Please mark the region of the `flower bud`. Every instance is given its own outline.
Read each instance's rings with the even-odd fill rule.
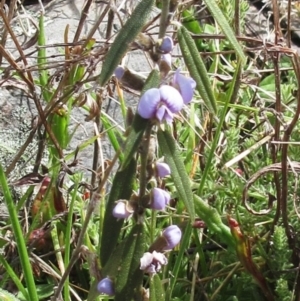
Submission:
[[[174,44],[172,38],[168,36],[165,36],[160,43],[159,47],[158,48],[161,53],[169,53],[173,50]]]
[[[110,296],[113,296],[115,294],[114,290],[114,286],[112,280],[108,278],[104,278],[98,283],[97,288],[98,292],[101,293],[106,294]]]
[[[120,65],[115,69],[114,73],[117,79],[125,86],[135,90],[141,91],[144,85],[144,79],[140,76],[137,74],[132,72],[127,68],[126,67],[124,68]]]
[[[123,76],[125,72],[125,69],[121,66],[119,66],[115,69],[114,74],[119,81]]]
[[[155,164],[156,176],[162,178],[167,176],[171,174],[171,172],[170,168],[168,164],[163,162],[156,162]]]
[[[124,219],[128,218],[132,215],[134,211],[132,207],[129,203],[128,201],[124,200],[119,200],[113,210],[113,213],[112,213],[114,217],[120,219]]]
[[[169,203],[170,199],[171,198],[169,193],[159,188],[153,188],[153,190],[151,192],[151,203],[150,207],[155,210],[164,210],[167,204]]]
[[[167,243],[167,245],[162,249],[165,250],[169,250],[174,248],[180,242],[182,235],[182,233],[179,227],[175,225],[172,225],[168,227],[163,231],[162,235],[165,239]]]

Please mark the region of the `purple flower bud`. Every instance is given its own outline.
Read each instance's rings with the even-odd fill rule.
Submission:
[[[140,260],[140,269],[145,271],[145,273],[151,274],[155,274],[160,271],[162,266],[167,264],[167,259],[164,254],[154,251],[152,253],[148,252],[144,253],[143,257]]]
[[[159,51],[163,53],[169,53],[173,50],[174,44],[172,38],[168,36],[165,36],[162,40],[160,45],[159,47]]]
[[[97,288],[98,292],[101,293],[106,294],[110,296],[113,296],[115,294],[114,290],[114,286],[112,280],[108,278],[104,278],[98,283]]]
[[[114,73],[117,79],[120,80],[123,76],[125,72],[125,70],[121,65],[119,66],[115,69]]]
[[[159,188],[153,188],[152,192],[151,193],[151,203],[150,207],[155,210],[164,210],[167,204],[169,203],[170,199],[171,198],[169,193]]]
[[[163,231],[162,235],[165,239],[167,243],[167,246],[164,247],[163,250],[169,250],[174,248],[180,242],[182,235],[182,233],[179,227],[175,225],[172,225],[168,227]]]
[[[119,200],[113,210],[113,213],[112,213],[114,217],[120,219],[124,219],[128,218],[132,215],[134,211],[133,209],[128,202],[129,201],[124,200]]]
[[[171,174],[171,172],[170,168],[168,164],[163,162],[156,162],[155,164],[156,174],[157,176],[162,178],[167,176]]]
[[[191,78],[186,77],[181,74],[180,73],[180,69],[177,69],[174,75],[173,80],[173,86],[175,86],[179,90],[184,102],[184,104],[187,104],[192,100],[194,91],[196,86],[196,82]]]
[[[170,86],[164,85],[159,88],[160,89],[154,88],[150,89],[145,92],[142,96],[139,102],[138,107],[138,112],[140,116],[146,119],[155,118],[161,122],[164,120],[170,123],[172,122],[174,113],[178,113],[183,107],[183,101],[182,97],[178,91],[174,88]]]

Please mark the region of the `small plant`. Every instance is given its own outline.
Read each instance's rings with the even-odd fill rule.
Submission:
[[[277,37],[274,43],[242,36],[248,4],[244,1],[204,1],[201,5],[168,1],[144,0],[134,6],[123,21],[120,10],[103,3],[105,9],[88,34],[83,37],[82,30],[93,1],[86,1],[73,42],[69,41],[69,27],[65,28],[64,43],[59,49],[64,60],[55,63],[48,54],[43,9],[40,14],[37,35],[36,63],[25,53],[18,41],[10,24],[15,1],[11,1],[10,14],[0,13],[5,29],[10,35],[26,68],[21,67],[5,47],[5,38],[0,46],[2,78],[0,84],[21,87],[34,104],[39,115],[25,143],[6,166],[0,165],[0,192],[8,212],[8,218],[0,221],[0,295],[3,300],[121,300],[211,300],[265,300],[269,301],[299,300],[298,276],[299,218],[297,201],[299,164],[298,159],[298,133],[300,68],[298,54],[290,48],[281,46]],[[78,130],[77,125],[71,130],[74,109],[84,111],[86,122],[93,124],[94,132],[74,148],[71,143]],[[38,150],[30,172],[26,171],[16,178],[15,167],[29,143],[38,140]],[[145,75],[131,69],[125,58],[134,50],[142,51],[151,63],[151,70]],[[119,104],[120,120],[116,120],[103,110],[109,97]],[[105,43],[98,41],[94,34],[104,18],[108,20]],[[80,155],[89,146],[93,146],[93,167],[79,161]],[[123,23],[114,37],[111,31],[115,14]],[[137,96],[137,106],[130,109],[125,91]],[[107,157],[103,151],[104,137],[113,151]],[[20,185],[28,189],[14,197],[13,193]],[[277,8],[274,3],[274,25],[277,29],[280,24],[276,17]],[[154,7],[161,13],[153,17]]]

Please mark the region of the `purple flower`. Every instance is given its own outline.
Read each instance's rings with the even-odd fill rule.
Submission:
[[[120,80],[123,76],[125,72],[125,69],[120,65],[115,69],[114,73],[117,79]]]
[[[188,77],[183,76],[185,75],[180,74],[180,69],[177,69],[174,75],[173,80],[173,86],[175,87],[179,90],[184,102],[184,104],[188,104],[192,99],[194,91],[196,86],[196,83],[192,78]]]
[[[169,193],[159,188],[153,188],[153,190],[151,192],[151,203],[150,207],[155,210],[164,210],[166,205],[169,203],[170,199],[171,198]]]
[[[178,91],[174,88],[170,86],[164,85],[159,88],[160,89],[154,88],[150,89],[145,92],[142,96],[139,102],[138,107],[138,112],[140,116],[146,119],[155,118],[160,122],[164,120],[169,123],[171,123],[173,119],[174,115],[172,114],[178,113],[182,109],[183,105],[183,101],[182,97]]]
[[[159,51],[163,53],[169,53],[173,50],[174,44],[172,38],[168,36],[165,36],[162,40],[160,45],[159,46]]]
[[[174,248],[180,242],[182,235],[182,233],[179,227],[175,225],[172,225],[168,227],[163,231],[162,235],[165,239],[167,243],[167,245],[162,249],[165,250],[169,250]]]
[[[144,253],[143,257],[140,260],[140,269],[145,271],[145,273],[151,274],[155,274],[160,271],[162,266],[167,264],[167,259],[164,254],[154,251],[152,253],[148,252]]]
[[[168,164],[163,162],[156,162],[155,165],[156,174],[157,176],[162,178],[167,176],[171,174],[171,172],[170,168]]]
[[[124,219],[128,218],[132,215],[134,211],[132,207],[130,205],[128,201],[124,200],[119,200],[113,210],[113,213],[112,213],[114,217],[120,219]]]
[[[112,280],[108,278],[104,278],[98,283],[97,288],[98,292],[101,293],[106,294],[110,296],[113,296],[115,294],[114,290],[114,286]]]

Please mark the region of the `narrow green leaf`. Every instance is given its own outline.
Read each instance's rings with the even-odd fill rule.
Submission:
[[[195,217],[195,212],[193,200],[193,194],[191,189],[189,177],[188,176],[180,153],[174,139],[168,131],[159,130],[157,136],[160,149],[165,158],[166,163],[170,166],[171,171],[171,175],[178,193],[180,200],[183,201],[192,221],[194,221]]]
[[[3,256],[4,255],[0,255],[0,262],[1,266],[5,269],[6,272],[14,283],[19,291],[23,293],[23,295],[27,297],[28,300],[28,294],[23,285],[19,277],[15,272],[10,265]],[[2,300],[2,298],[1,291],[4,295],[4,291],[3,290],[2,292],[0,288],[0,300]],[[4,300],[6,300],[5,298]],[[7,300],[9,300],[8,298]]]
[[[144,224],[136,224],[132,229],[125,244],[124,249],[122,261],[121,260],[119,271],[116,277],[115,290],[116,292],[115,297],[115,301],[131,301],[135,294],[140,294],[138,292],[143,280],[143,272],[140,268],[140,260],[144,253],[146,248],[145,241]]]
[[[235,247],[235,243],[229,227],[223,223],[221,217],[215,208],[214,208],[209,205],[197,195],[194,195],[195,206],[196,212],[198,217],[204,221],[206,225],[209,230],[214,232],[219,237],[221,241],[225,242],[228,246],[233,247]]]
[[[112,74],[119,63],[121,59],[126,52],[130,43],[134,41],[135,38],[142,29],[147,20],[148,16],[149,15],[154,4],[154,0],[141,0],[137,5],[131,16],[124,25],[119,32],[114,41],[105,58],[99,78],[99,83],[102,87],[106,84]]]
[[[0,300],[3,301],[21,301],[18,299],[12,294],[5,290],[2,290],[0,287]]]
[[[156,301],[165,300],[164,291],[161,281],[161,280],[158,274],[155,274],[151,277],[150,282],[150,301]]]
[[[215,0],[203,0],[206,4],[208,9],[214,18],[217,23],[218,23],[224,34],[227,38],[237,53],[242,63],[246,63],[246,57],[244,54],[243,50],[240,45],[235,36],[235,34],[231,28],[225,17],[223,13],[218,6],[218,5]]]
[[[122,170],[117,172],[114,178],[108,201],[105,214],[103,223],[101,240],[100,251],[100,255],[101,265],[105,266],[109,258],[117,243],[119,236],[124,220],[122,219],[116,219],[112,214],[113,209],[117,200],[122,199],[129,199],[132,193],[132,189],[133,185],[136,175],[136,160],[132,159],[126,168]]]
[[[188,31],[185,27],[181,26],[178,30],[177,34],[180,47],[184,60],[192,78],[196,81],[197,89],[205,104],[211,113],[216,114],[217,112],[217,108],[216,101],[214,95],[204,62],[199,54],[197,47],[194,42]]]
[[[38,65],[40,69],[39,72],[39,81],[41,86],[43,97],[46,102],[49,102],[51,99],[51,93],[48,89],[47,84],[48,86],[48,71],[44,68],[47,63],[47,56],[46,49],[45,44],[46,46],[46,41],[44,25],[44,16],[42,12],[39,19],[38,45],[39,46],[38,51]]]
[[[38,301],[38,298],[35,284],[31,266],[25,242],[24,237],[20,223],[10,191],[7,182],[4,171],[0,163],[0,184],[3,190],[4,199],[8,210],[15,239],[18,251],[19,256],[23,271],[25,280],[27,285],[29,299],[32,301]]]
[[[115,152],[119,151],[120,147],[119,141],[117,136],[118,132],[117,133],[116,129],[107,117],[103,114],[101,114],[101,120],[103,125],[105,129],[109,140],[111,144],[115,151]],[[124,161],[123,160],[123,153],[120,153],[119,158],[120,162]]]

